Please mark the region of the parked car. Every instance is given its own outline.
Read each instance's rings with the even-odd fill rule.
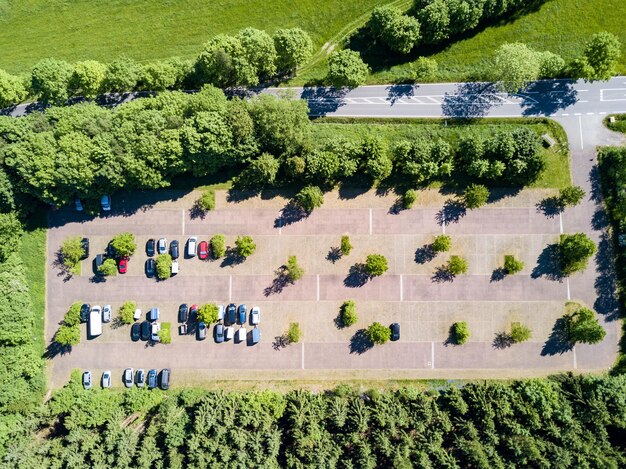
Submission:
[[[95,258],[95,272],[96,274],[100,273],[98,271],[99,267],[103,264],[104,260],[105,259],[103,254],[97,254]]]
[[[226,327],[225,328],[225,340],[232,340],[234,336],[234,327],[230,326]]]
[[[109,195],[103,195],[101,198],[101,202],[102,210],[105,211],[110,211],[111,209],[111,196]]]
[[[116,250],[110,240],[105,251],[106,256],[109,258],[115,259],[116,257]]]
[[[205,241],[201,241],[198,246],[198,255],[199,259],[203,260],[207,259],[208,255],[208,243]]]
[[[161,324],[157,322],[153,322],[151,325],[151,340],[154,342],[160,342],[160,338],[159,333],[161,329]]]
[[[105,388],[110,388],[111,386],[111,372],[109,369],[108,371],[104,371],[102,375],[102,387]]]
[[[133,368],[126,368],[124,371],[123,375],[123,379],[124,385],[128,388],[132,387],[134,383],[134,377]]]
[[[245,304],[240,304],[237,311],[238,313],[237,322],[242,325],[246,324],[247,314],[247,309]]]
[[[260,308],[256,306],[252,308],[250,315],[250,324],[253,325],[258,325],[260,322]]]
[[[93,306],[89,316],[88,329],[88,333],[89,337],[94,338],[98,336],[102,333],[102,309],[97,305]]]
[[[228,325],[235,324],[236,322],[236,305],[232,303],[228,305],[226,313],[226,321],[225,321]]]
[[[142,340],[146,341],[150,339],[151,327],[151,325],[149,321],[143,321],[141,324],[141,340]]]
[[[218,305],[218,321],[222,321],[224,320],[225,310],[225,306],[223,305]]]
[[[189,311],[189,321],[196,321],[198,316],[198,305],[194,304],[192,304]]]
[[[161,238],[158,240],[157,247],[157,253],[161,255],[162,254],[166,254],[167,252],[167,239],[165,238]]]
[[[150,278],[154,277],[154,276],[156,272],[156,264],[154,259],[149,257],[146,261],[145,266],[145,272],[147,277]]]
[[[178,274],[179,272],[179,263],[177,260],[173,260],[171,264],[171,273],[173,276]]]
[[[202,322],[201,321],[198,325],[197,330],[197,339],[200,340],[204,340],[206,337],[206,329],[207,331],[206,323]]]
[[[160,316],[159,309],[158,307],[153,307],[152,309],[151,307],[147,315],[147,319],[150,321],[156,321],[158,320]]]
[[[81,241],[81,245],[84,251],[84,255],[83,253],[82,259],[86,259],[89,257],[90,249],[90,243],[89,238],[84,237]]]
[[[188,257],[195,257],[196,253],[197,237],[191,237],[187,240],[186,255]]]
[[[120,274],[124,274],[127,272],[128,266],[129,257],[125,256],[121,257],[119,261],[118,268]]]
[[[76,211],[80,211],[79,212],[83,211],[83,207],[80,198],[76,197],[75,200],[75,207]]]
[[[240,342],[244,342],[246,339],[246,329],[245,327],[241,327],[236,331],[235,338],[235,342],[239,343]]]
[[[147,382],[149,390],[157,387],[157,381],[158,373],[156,369],[150,369],[148,373],[148,377]]]
[[[161,371],[160,382],[160,386],[162,390],[166,390],[169,389],[170,385],[171,370],[166,368]]]
[[[90,371],[85,371],[82,377],[82,381],[84,389],[92,389],[92,376]]]
[[[133,323],[131,327],[131,340],[134,342],[138,341],[141,337],[141,324],[139,323]]]
[[[178,322],[183,323],[187,322],[188,318],[189,309],[187,304],[182,304],[179,306],[178,317]]]
[[[145,370],[143,369],[138,369],[135,374],[135,380],[137,387],[143,388],[145,384],[146,378]]]
[[[220,323],[216,324],[216,325],[214,329],[215,341],[217,343],[222,343],[224,340],[224,325]]]
[[[111,321],[112,312],[111,305],[105,305],[102,311],[102,322],[107,323]]]
[[[134,312],[133,319],[136,320],[136,321],[141,319],[142,313],[142,312],[140,308],[136,308]]]
[[[155,252],[155,240],[151,238],[151,239],[148,240],[146,244],[146,255],[150,257],[154,256]]]
[[[91,310],[91,306],[92,305],[84,303],[86,304],[82,304],[80,312],[80,318],[81,322],[87,322],[89,318],[89,314]]]
[[[400,339],[400,328],[399,323],[394,323],[390,325],[391,333],[391,339],[392,341],[396,341]]]
[[[170,254],[173,260],[180,258],[179,257],[179,244],[178,240],[172,240],[170,244]]]
[[[256,327],[251,331],[251,345],[253,345],[257,344],[260,340],[260,329]]]

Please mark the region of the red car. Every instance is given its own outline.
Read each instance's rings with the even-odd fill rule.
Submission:
[[[189,320],[192,321],[197,321],[198,311],[198,305],[194,304],[192,304],[189,309]]]
[[[205,241],[203,241],[199,243],[198,250],[198,255],[199,259],[203,260],[207,259],[208,255],[208,243]]]
[[[123,257],[119,259],[118,269],[120,274],[125,274],[127,271],[128,264],[129,258],[127,257]]]

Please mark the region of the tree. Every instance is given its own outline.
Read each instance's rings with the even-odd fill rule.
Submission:
[[[94,98],[102,92],[104,82],[106,77],[107,67],[102,63],[92,60],[85,61],[74,63],[74,68],[73,75],[71,79],[71,84],[74,94],[81,94],[86,98]]]
[[[221,34],[214,37],[206,43],[196,61],[195,69],[203,83],[211,83],[218,87],[241,86],[256,86],[259,82],[256,68],[248,60],[248,55],[239,38]]]
[[[383,275],[388,269],[388,265],[386,257],[382,255],[378,254],[372,254],[367,256],[365,266],[365,272],[372,277],[379,276]]]
[[[467,273],[469,266],[468,261],[462,257],[456,255],[452,255],[448,263],[447,270],[454,276]]]
[[[80,330],[79,326],[73,326],[61,325],[55,334],[54,341],[62,346],[72,346],[76,345],[80,343]]]
[[[342,235],[340,244],[340,248],[341,254],[345,256],[349,255],[353,247],[350,241],[350,239],[348,235]]]
[[[169,279],[171,277],[172,259],[171,254],[159,254],[156,259],[156,274],[158,279],[161,280]]]
[[[247,187],[259,190],[261,187],[275,184],[280,167],[280,161],[269,153],[265,152],[255,159],[253,159],[236,180],[237,184],[242,187]]]
[[[22,102],[27,96],[27,92],[22,82],[18,77],[11,75],[3,70],[0,70],[0,108],[5,108]]]
[[[505,43],[499,47],[496,53],[495,64],[495,75],[501,86],[504,90],[510,93],[516,93],[527,86],[528,83],[539,78],[541,71],[541,61],[538,53],[522,43]]]
[[[580,342],[590,344],[594,344],[603,340],[606,335],[606,331],[595,317],[594,312],[590,309],[581,307],[570,314],[564,316],[567,326],[567,333],[569,342],[573,344]]]
[[[198,321],[203,322],[207,324],[218,323],[218,306],[214,303],[208,303],[200,307],[198,311]]]
[[[280,73],[294,73],[296,69],[308,61],[313,51],[313,43],[309,35],[300,28],[294,28],[290,29],[278,29],[273,36],[275,48],[277,53],[277,68]]]
[[[490,193],[487,187],[483,185],[475,184],[471,184],[464,190],[463,197],[465,206],[469,209],[475,209],[480,207],[486,204],[489,198]]]
[[[411,78],[415,81],[429,81],[433,79],[436,75],[438,70],[438,65],[436,60],[431,58],[425,57],[419,57],[411,66]]]
[[[172,62],[168,61],[161,61],[157,62],[149,63],[142,66],[140,76],[141,88],[148,91],[164,91],[174,87],[178,78],[178,70]]]
[[[0,213],[0,262],[5,262],[9,256],[18,250],[22,233],[22,225],[14,213]]]
[[[322,206],[324,201],[324,196],[322,191],[319,187],[315,186],[307,186],[302,189],[296,194],[294,198],[295,204],[303,210],[308,213],[312,212],[316,208]]]
[[[371,342],[378,345],[381,345],[387,342],[391,337],[391,331],[389,327],[386,327],[378,322],[373,322],[366,330],[366,334]]]
[[[111,245],[115,251],[116,255],[120,257],[130,257],[135,253],[136,249],[136,244],[135,237],[132,233],[128,232],[124,232],[115,236],[111,241]]]
[[[504,269],[506,274],[511,275],[515,274],[523,270],[524,266],[524,263],[513,255],[505,255],[504,265]]]
[[[605,31],[593,35],[591,39],[586,44],[583,58],[575,62],[573,67],[576,75],[589,81],[598,80],[607,80],[615,75],[619,58],[621,55],[621,44],[619,40],[615,35]]]
[[[252,28],[247,28],[240,31],[236,36],[239,40],[244,50],[248,62],[255,68],[257,76],[267,78],[272,77],[276,74],[277,68],[276,62],[278,58],[274,42],[271,36],[264,31]]]
[[[582,233],[572,234],[561,234],[558,248],[561,270],[564,275],[569,275],[578,271],[584,270],[587,266],[588,260],[596,251],[596,245],[586,234]]]
[[[82,303],[78,302],[74,302],[65,314],[63,320],[63,324],[70,327],[74,326],[78,326],[81,322],[81,309]]]
[[[579,186],[567,186],[567,187],[560,189],[558,198],[559,204],[563,207],[571,206],[575,206],[579,204],[585,196],[586,192]]]
[[[105,276],[116,276],[118,271],[116,261],[110,258],[109,259],[105,259],[103,263],[98,267],[98,274]]]
[[[511,332],[510,336],[514,343],[520,343],[528,340],[532,337],[532,332],[530,328],[522,324],[516,322],[511,325]]]
[[[162,323],[161,324],[161,328],[158,333],[158,335],[160,343],[165,344],[170,344],[171,342],[171,323],[169,322],[164,322]]]
[[[387,149],[381,139],[377,138],[366,138],[363,142],[361,151],[365,156],[366,160],[364,169],[366,174],[367,174],[374,180],[382,181],[390,176],[393,169],[393,162],[387,153]]]
[[[83,245],[81,236],[73,236],[65,239],[61,246],[60,251],[63,261],[63,265],[75,274],[79,272],[79,264],[86,254],[85,249]]]
[[[331,55],[328,61],[328,71],[327,80],[336,88],[355,88],[365,83],[369,72],[369,67],[363,61],[359,53],[348,49],[338,51],[334,51]]]
[[[289,324],[288,330],[286,336],[288,342],[291,343],[297,343],[301,340],[302,336],[302,332],[299,323],[295,323],[293,322]]]
[[[436,253],[449,251],[451,247],[451,236],[442,234],[435,237],[433,242],[430,247]]]
[[[225,239],[224,235],[216,234],[210,240],[210,246],[213,259],[218,259],[223,257],[226,252]]]
[[[34,92],[39,96],[39,100],[45,103],[62,104],[69,98],[69,86],[73,73],[73,69],[71,65],[65,61],[48,58],[40,61],[33,67],[31,74],[31,86]]]
[[[197,201],[197,207],[204,212],[213,210],[215,207],[215,191],[211,189],[207,189],[209,190],[204,190],[202,194]]]
[[[256,250],[256,245],[253,241],[252,237],[248,236],[238,236],[235,242],[237,255],[243,258],[246,258],[253,254]]]
[[[548,51],[544,51],[539,53],[540,67],[540,78],[555,78],[562,74],[565,67],[565,62],[563,58],[558,55]]]
[[[450,32],[450,17],[447,2],[443,0],[432,0],[423,8],[417,11],[417,18],[420,24],[424,43],[431,44],[435,44],[448,39]]]
[[[288,257],[285,275],[289,282],[293,283],[298,280],[302,278],[304,274],[304,269],[298,264],[296,255],[292,255]]]
[[[112,92],[129,92],[134,90],[140,77],[141,71],[140,65],[133,60],[124,56],[120,56],[108,65],[104,84],[104,88]]]
[[[452,325],[451,330],[451,336],[454,343],[458,345],[462,345],[466,343],[470,336],[470,332],[468,326],[466,322],[462,321],[463,322],[456,322]]]
[[[120,310],[120,319],[123,324],[131,324],[135,321],[134,316],[135,311],[137,307],[135,302],[131,301],[125,301]]]
[[[358,317],[356,311],[356,306],[354,300],[348,300],[343,303],[340,309],[340,319],[342,327],[349,327],[353,325],[358,321]]]
[[[417,191],[414,189],[408,189],[404,194],[402,199],[403,205],[405,209],[409,209],[412,208],[416,201],[418,196]]]
[[[404,54],[408,54],[418,42],[420,38],[420,24],[418,20],[413,17],[405,15],[397,8],[385,6],[375,8],[371,16],[368,24],[373,36],[381,39],[384,44],[388,46],[391,50]]]

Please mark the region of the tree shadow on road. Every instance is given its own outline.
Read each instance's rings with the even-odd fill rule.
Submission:
[[[542,214],[548,218],[553,218],[561,214],[564,208],[559,198],[555,196],[545,198],[536,204],[537,212]]]
[[[533,116],[538,115],[549,116],[556,112],[576,103],[578,94],[576,90],[573,88],[574,80],[543,80],[530,83],[522,92],[518,94],[522,99],[521,105],[524,109],[522,113],[525,116]]]
[[[509,333],[503,332],[497,332],[492,344],[494,348],[501,350],[508,348],[512,346],[514,342],[512,337]]]
[[[594,284],[597,297],[594,303],[594,309],[600,314],[604,316],[606,321],[612,321],[620,318],[620,307],[616,293],[618,288],[615,269],[613,248],[608,233],[604,232],[601,236],[595,256],[596,271],[597,275]]]
[[[225,255],[219,267],[233,267],[242,263],[245,261],[245,257],[239,255],[236,249],[232,247],[227,247]]]
[[[361,263],[357,263],[350,267],[349,273],[344,280],[344,286],[351,288],[356,288],[361,287],[367,283],[370,278],[369,274],[365,271],[365,265]]]
[[[207,214],[206,210],[202,208],[199,200],[196,200],[192,206],[189,210],[189,214],[191,219],[194,220],[198,219],[200,220],[204,220]]]
[[[264,296],[268,297],[269,296],[275,294],[280,294],[287,285],[291,283],[288,278],[287,265],[283,265],[275,271],[275,277],[270,285],[264,289]]]
[[[432,248],[432,244],[426,244],[416,250],[414,258],[415,262],[419,264],[423,264],[427,263],[431,261],[435,258],[437,254]]]
[[[454,93],[446,93],[443,98],[442,107],[443,115],[448,117],[461,118],[474,118],[483,117],[489,112],[492,107],[502,105],[502,100],[497,96],[498,90],[495,83],[463,83],[458,86]]]
[[[59,355],[62,356],[68,354],[72,352],[72,345],[62,345],[54,341],[52,341],[47,347],[44,353],[44,358],[48,359],[52,359]]]
[[[327,260],[334,264],[341,259],[342,255],[341,249],[338,247],[332,247],[329,251],[326,256],[326,260]]]
[[[66,266],[63,261],[63,255],[60,249],[55,252],[55,257],[53,263],[54,268],[58,269],[57,277],[63,277],[63,282],[67,282],[73,278],[73,275],[69,267]]]
[[[541,352],[541,356],[551,356],[565,353],[572,350],[573,346],[568,340],[567,323],[564,318],[557,319],[550,335],[546,342],[545,342]]]
[[[451,273],[447,265],[443,265],[436,268],[434,275],[431,277],[431,281],[435,283],[450,283],[454,281],[455,275]]]
[[[544,276],[546,279],[561,282],[563,279],[563,275],[560,267],[559,250],[558,244],[550,244],[543,249],[538,258],[537,264],[531,273],[531,278],[536,279]]]
[[[500,267],[493,270],[490,280],[490,283],[498,282],[503,280],[506,276],[506,270],[502,267]]]
[[[307,218],[310,214],[292,201],[290,201],[281,210],[281,214],[275,219],[274,224],[274,228],[279,228],[293,224]]]
[[[365,329],[360,329],[350,338],[350,354],[362,354],[373,348],[374,344],[369,338],[367,334]]]
[[[451,199],[447,199],[442,208],[436,215],[436,220],[439,225],[448,225],[452,223],[456,223],[467,214],[467,210],[462,201]]]
[[[333,87],[321,87],[317,86],[313,87],[305,87],[302,92],[300,98],[308,101],[309,113],[314,116],[323,116],[329,113],[335,112],[339,107],[345,104],[344,98],[349,90],[347,89],[337,89]]]

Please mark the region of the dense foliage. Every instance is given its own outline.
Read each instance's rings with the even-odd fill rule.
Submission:
[[[450,333],[452,342],[457,345],[462,345],[466,343],[469,339],[470,335],[469,327],[465,321],[455,322],[451,327]]]
[[[366,261],[364,265],[364,269],[367,274],[372,277],[380,276],[384,274],[388,269],[388,262],[385,256],[380,254],[371,254],[367,256]]]
[[[173,260],[170,254],[159,254],[156,259],[155,266],[156,264],[156,275],[159,280],[165,280],[170,278],[173,272],[171,272]]]
[[[466,259],[458,255],[454,255],[450,257],[447,268],[450,274],[454,275],[454,276],[467,273],[469,267],[469,263]]]
[[[333,52],[329,59],[328,65],[329,69],[327,79],[334,87],[339,88],[347,87],[348,88],[355,88],[365,83],[369,72],[369,68],[362,60],[359,53],[348,49]]]
[[[588,261],[597,249],[595,243],[584,233],[577,233],[575,234],[564,234],[560,236],[558,247],[561,271],[565,276],[583,270],[587,267]]]
[[[352,300],[347,300],[341,305],[340,310],[340,323],[341,327],[349,327],[355,324],[358,320],[358,316],[356,310],[356,303]]]
[[[217,234],[210,238],[210,243],[211,255],[213,259],[218,259],[224,256],[226,252],[225,236],[221,234]]]
[[[513,255],[505,255],[504,260],[504,270],[506,274],[511,275],[518,273],[522,271],[524,267],[524,262],[517,258]]]
[[[442,252],[446,252],[451,249],[452,241],[449,235],[442,234],[436,236],[430,246],[433,252],[437,253]]]
[[[286,264],[285,273],[286,279],[292,283],[300,279],[304,276],[304,270],[299,264],[295,255],[290,255]]]
[[[207,324],[218,323],[218,306],[214,303],[209,303],[201,306],[198,311],[198,321],[204,322]]]

